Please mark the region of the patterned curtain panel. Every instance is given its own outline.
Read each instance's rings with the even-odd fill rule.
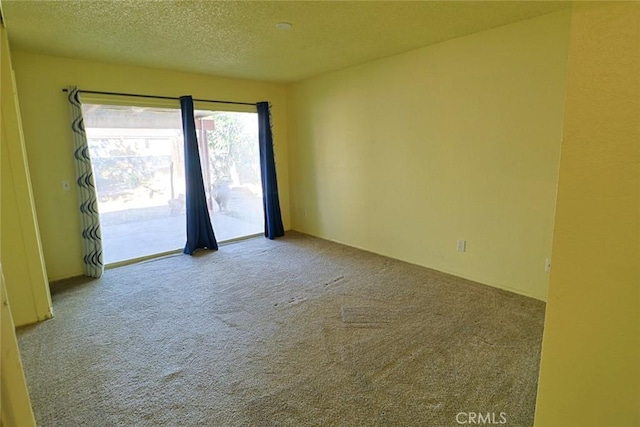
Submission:
[[[104,269],[103,260],[103,254],[95,182],[84,125],[78,88],[74,86],[68,88],[68,96],[72,117],[72,130],[74,145],[74,153],[79,199],[79,206],[82,229],[84,271],[86,276],[98,278],[102,275]]]

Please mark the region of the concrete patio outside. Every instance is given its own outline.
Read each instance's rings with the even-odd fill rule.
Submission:
[[[172,212],[170,206],[154,206],[108,212],[100,215],[104,258],[106,265],[184,248],[186,241],[186,221],[184,211]],[[217,241],[219,242],[264,232],[264,224],[261,198],[238,189],[234,189],[229,205],[222,213],[216,205],[209,212]]]

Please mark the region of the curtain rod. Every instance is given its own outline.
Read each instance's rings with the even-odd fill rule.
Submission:
[[[99,91],[81,90],[77,92],[91,94],[107,95],[126,96],[131,97],[150,98],[159,99],[178,100],[181,98],[175,97],[149,95],[135,94],[112,92]],[[244,105],[257,106],[256,103],[241,102],[231,101],[215,100],[197,99],[193,99],[193,101],[199,102],[222,103],[227,104]],[[62,89],[63,92],[68,92],[68,89],[64,88],[66,89]]]

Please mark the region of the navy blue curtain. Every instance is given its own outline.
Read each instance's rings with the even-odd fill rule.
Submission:
[[[187,240],[183,253],[191,255],[197,248],[206,248],[217,251],[218,247],[210,219],[202,175],[194,117],[193,100],[191,96],[184,96],[180,98],[184,142],[186,191],[186,214]]]
[[[257,107],[259,126],[259,143],[263,200],[263,206],[265,222],[265,238],[273,239],[284,235],[284,229],[282,221],[279,199],[273,145],[273,140],[271,127],[269,106],[268,102],[258,102]]]

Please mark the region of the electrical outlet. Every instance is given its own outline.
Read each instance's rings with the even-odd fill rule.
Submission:
[[[308,215],[307,209],[304,209],[303,214],[304,217],[307,217]]]
[[[546,258],[545,261],[545,272],[550,272],[551,268],[551,262],[550,258]]]
[[[65,180],[63,180],[62,183],[62,190],[67,192],[71,190],[71,186],[69,181]]]
[[[457,251],[461,252],[465,252],[466,250],[466,240],[457,240]]]

